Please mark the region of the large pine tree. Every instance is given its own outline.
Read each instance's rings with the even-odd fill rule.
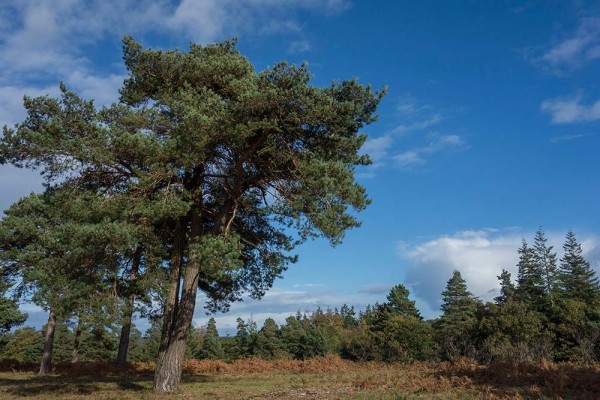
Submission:
[[[298,67],[281,62],[259,73],[230,40],[210,46],[191,45],[189,51],[168,51],[145,49],[129,37],[124,40],[124,60],[130,75],[122,87],[120,103],[101,110],[63,86],[61,100],[44,97],[25,100],[28,118],[13,129],[5,129],[0,142],[0,162],[41,168],[51,183],[60,181],[77,188],[95,188],[109,201],[125,197],[124,213],[163,227],[163,239],[172,241],[164,264],[169,268],[168,293],[164,310],[164,324],[154,384],[155,391],[170,392],[178,390],[189,331],[194,312],[198,288],[207,294],[209,310],[225,309],[245,292],[260,298],[295,257],[291,252],[295,245],[309,238],[321,236],[337,245],[347,230],[360,225],[354,212],[363,210],[369,203],[364,187],[355,182],[355,167],[371,163],[368,156],[359,154],[367,136],[358,132],[376,119],[375,111],[384,94],[352,80],[337,82],[325,88],[312,87],[306,65]]]

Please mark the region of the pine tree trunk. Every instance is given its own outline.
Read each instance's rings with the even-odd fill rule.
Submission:
[[[174,392],[178,390],[181,378],[182,367],[186,351],[186,344],[192,322],[196,299],[200,267],[199,262],[199,254],[191,248],[188,257],[188,261],[184,274],[180,300],[177,303],[177,292],[170,293],[165,311],[165,318],[158,361],[154,381],[154,392]],[[196,207],[193,207],[190,213],[190,228],[191,232],[190,243],[196,243],[200,240],[202,227],[199,213]],[[172,280],[170,290],[176,286]],[[171,275],[175,275],[172,268]],[[182,264],[178,263],[180,269]]]
[[[140,266],[142,253],[142,247],[138,246],[134,255],[130,276],[129,289],[130,291],[127,306],[124,311],[124,318],[120,336],[117,358],[117,368],[121,370],[126,369],[127,363],[127,358],[130,335],[135,299],[135,290],[134,290]]]
[[[78,362],[79,360],[79,355],[80,339],[82,331],[81,326],[81,320],[79,316],[77,327],[75,331],[74,340],[74,345],[72,355],[72,363]]]
[[[51,370],[52,353],[54,341],[54,337],[56,326],[56,316],[54,312],[50,309],[49,319],[48,319],[46,335],[45,338],[43,355],[40,366],[39,375],[44,375],[50,372]]]

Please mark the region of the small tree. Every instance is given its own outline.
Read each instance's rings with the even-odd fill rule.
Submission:
[[[406,317],[413,317],[419,320],[422,320],[420,313],[415,304],[415,301],[409,300],[409,291],[404,285],[398,284],[392,288],[387,296],[387,303],[383,304],[383,309],[388,313],[394,315],[398,315]]]
[[[502,304],[514,299],[516,291],[515,286],[511,280],[511,274],[507,271],[503,269],[501,275],[497,277],[500,282],[500,295],[494,299],[497,304]]]
[[[6,291],[2,289],[3,284],[0,280],[0,336],[8,332],[14,327],[21,325],[26,321],[28,315],[19,311],[17,302],[13,299],[5,297]]]
[[[600,289],[597,277],[589,262],[583,257],[581,246],[577,241],[575,235],[572,230],[569,230],[563,247],[564,251],[564,255],[561,259],[559,279],[563,295],[565,298],[577,300],[586,304],[588,308],[596,307],[600,298]]]
[[[534,237],[533,252],[533,261],[537,268],[542,274],[544,289],[547,301],[546,300],[545,310],[546,314],[550,316],[557,300],[558,290],[558,279],[557,258],[556,253],[553,252],[553,246],[548,246],[546,236],[542,228],[539,228]]]
[[[538,263],[536,263],[533,251],[528,245],[527,241],[523,238],[521,248],[519,248],[518,277],[516,293],[520,299],[532,309],[540,312],[545,310],[547,302],[547,297],[545,291],[545,285],[543,276],[543,272]]]
[[[281,339],[281,334],[279,330],[279,327],[273,318],[267,318],[265,321],[263,326],[258,333],[256,339],[256,355],[261,358],[266,359],[284,358],[287,354],[285,347]]]
[[[473,351],[473,342],[474,329],[476,325],[476,317],[477,301],[467,289],[466,281],[462,277],[458,270],[454,270],[452,277],[448,280],[446,288],[442,293],[443,299],[443,303],[441,307],[443,313],[441,317],[437,320],[435,325],[437,337],[444,357],[450,359],[460,356],[469,356]]]
[[[201,358],[208,359],[223,359],[225,355],[221,344],[219,339],[219,335],[216,324],[216,320],[214,318],[210,318],[203,339],[201,350]]]

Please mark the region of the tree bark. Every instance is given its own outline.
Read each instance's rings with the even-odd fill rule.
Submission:
[[[80,339],[82,331],[81,326],[81,318],[79,315],[78,320],[77,327],[75,331],[74,339],[74,343],[72,355],[72,363],[78,362],[79,360],[79,355]]]
[[[126,369],[127,365],[127,359],[129,343],[135,299],[136,292],[135,287],[141,261],[142,252],[143,250],[141,246],[138,246],[133,257],[132,265],[129,282],[129,294],[128,303],[124,311],[123,325],[121,331],[117,357],[117,367],[120,371]]]
[[[154,392],[174,392],[178,390],[181,378],[182,367],[186,351],[186,343],[193,317],[195,307],[200,267],[200,258],[197,250],[192,246],[189,251],[188,260],[183,279],[180,299],[177,301],[179,291],[169,294],[167,305],[165,309],[165,319],[161,344],[154,381]],[[192,207],[190,214],[190,244],[199,243],[202,233],[202,225],[200,213],[197,207]],[[171,290],[176,286],[171,282]],[[172,310],[172,317],[167,313]],[[174,276],[173,268],[170,275]],[[181,270],[181,264],[178,265]]]
[[[47,325],[47,329],[45,338],[43,355],[40,366],[39,375],[44,375],[50,372],[51,370],[52,354],[54,341],[54,337],[56,326],[56,315],[51,309],[50,312]]]

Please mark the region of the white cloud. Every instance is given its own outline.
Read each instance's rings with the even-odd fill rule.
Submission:
[[[551,99],[546,100],[542,102],[541,107],[542,111],[550,114],[552,123],[556,124],[560,124],[595,121],[600,119],[600,100],[597,101],[588,105],[582,103],[582,97],[580,94],[570,97]]]
[[[423,314],[429,317],[438,315],[441,302],[441,293],[454,269],[459,270],[466,281],[470,291],[484,301],[491,301],[497,294],[499,289],[498,276],[504,268],[511,273],[514,281],[517,276],[518,249],[524,236],[530,243],[534,233],[524,234],[513,229],[496,230],[486,229],[459,232],[451,235],[446,235],[410,246],[401,241],[397,247],[399,254],[411,264],[406,276],[407,284],[423,306]],[[596,271],[600,272],[600,240],[594,236],[579,238],[584,251],[584,255],[592,264]],[[548,241],[561,258],[564,233],[547,233]]]
[[[47,95],[56,96],[59,92],[58,85],[54,86],[42,87],[30,87],[26,86],[22,87],[12,86],[0,86],[0,126],[8,125],[9,127],[22,120],[27,115],[23,106],[23,99],[25,95],[33,97]]]
[[[90,62],[85,51],[105,39],[120,39],[124,34],[141,35],[150,32],[166,32],[178,35],[186,39],[204,43],[243,34],[302,33],[296,15],[301,10],[322,14],[341,12],[350,5],[347,1],[294,1],[252,0],[241,1],[227,0],[182,0],[174,4],[170,1],[96,0],[58,0],[51,2],[37,0],[26,1],[4,1],[0,7],[0,20],[5,20],[11,15],[11,29],[0,29],[0,68],[3,72],[0,84],[14,83],[15,79],[26,81],[32,78],[41,79],[64,80],[76,70],[82,75],[90,75]],[[297,40],[293,46],[298,51],[307,51],[310,45],[306,40]]]
[[[378,137],[374,138],[370,138],[366,141],[361,150],[363,154],[368,154],[375,165],[376,166],[380,164],[388,155],[388,151],[392,144],[392,137],[388,135]]]
[[[431,132],[416,139],[421,142],[423,137],[430,142],[415,147],[406,149],[402,151],[391,151],[395,147],[396,141],[414,132],[424,131],[437,125],[446,119],[442,113],[435,111],[431,105],[420,102],[408,92],[399,97],[396,109],[405,122],[388,131],[384,135],[367,141],[364,146],[364,152],[371,155],[374,162],[370,172],[360,174],[361,177],[372,177],[376,174],[372,171],[385,165],[388,160],[401,169],[410,170],[417,166],[426,164],[432,154],[453,148],[463,148],[467,145],[463,138],[458,135],[449,134],[443,135]]]
[[[435,125],[439,123],[444,118],[439,114],[434,114],[423,119],[409,124],[403,124],[398,126],[391,131],[392,134],[403,135],[411,132],[425,129]]]
[[[561,41],[546,51],[537,61],[543,62],[554,68],[574,67],[582,65],[600,57],[600,17],[596,16],[582,19],[576,32],[571,36]]]
[[[373,162],[371,165],[364,169],[361,168],[361,171],[358,175],[359,178],[373,178],[375,175],[375,171],[385,166],[386,161],[388,157],[389,150],[393,143],[393,137],[390,135],[383,135],[383,136],[372,138],[369,137],[361,149],[361,154],[368,154]]]
[[[563,142],[576,140],[584,137],[591,136],[588,134],[570,134],[568,135],[557,136],[550,139],[551,144],[552,143],[559,143]]]
[[[403,169],[406,169],[417,165],[421,165],[425,163],[425,160],[421,156],[421,152],[419,148],[415,150],[411,150],[403,152],[394,156],[394,160],[396,163],[396,165]]]
[[[44,189],[42,184],[43,180],[39,173],[39,172],[25,169],[21,169],[8,165],[0,165],[0,187],[4,188],[0,192],[0,217],[2,216],[3,212],[11,206],[14,202],[20,198],[28,195],[32,192],[40,192]]]
[[[400,114],[406,117],[413,117],[422,113],[432,108],[430,105],[420,103],[414,96],[409,93],[405,93],[401,95],[398,101],[397,109]]]
[[[311,50],[311,43],[307,40],[300,40],[298,41],[293,41],[290,45],[288,49],[288,52],[292,54],[302,53],[307,52]]]
[[[427,157],[433,154],[450,149],[458,149],[463,148],[467,145],[464,139],[457,135],[441,135],[433,134],[430,143],[425,146],[416,148],[396,154],[393,158],[397,166],[402,169],[408,170],[412,169],[416,166],[422,165],[427,162]]]

